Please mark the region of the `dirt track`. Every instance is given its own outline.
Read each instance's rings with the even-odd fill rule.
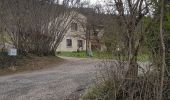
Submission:
[[[65,100],[65,98],[74,93],[82,90],[94,82],[95,74],[95,65],[100,62],[97,60],[88,59],[68,58],[63,58],[66,60],[64,64],[58,65],[56,65],[57,67],[52,68],[44,70],[26,73],[18,74],[7,76],[0,77],[0,100]]]

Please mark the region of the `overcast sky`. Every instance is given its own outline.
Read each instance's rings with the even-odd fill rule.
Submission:
[[[90,0],[90,2],[94,4],[94,2],[95,4],[97,0]]]
[[[88,0],[93,4],[95,4],[97,2],[98,3],[103,1],[105,0]]]
[[[92,4],[100,3],[105,0],[79,0],[82,1],[87,1],[91,3]],[[60,3],[64,2],[62,1],[64,0],[59,0]]]

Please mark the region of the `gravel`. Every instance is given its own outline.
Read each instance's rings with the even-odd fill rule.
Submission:
[[[64,57],[65,61],[65,63],[49,69],[37,71],[26,73],[17,74],[13,75],[0,77],[0,100],[65,100],[69,100],[69,96],[77,92],[83,91],[83,89],[84,89],[93,83],[95,79],[95,74],[96,70],[95,65],[100,62],[98,60],[86,59],[82,59],[74,58]]]

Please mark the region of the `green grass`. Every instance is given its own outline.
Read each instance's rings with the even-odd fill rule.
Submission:
[[[56,55],[60,56],[73,57],[86,58],[88,58],[88,56],[86,52],[87,51],[83,51],[81,52],[61,52],[58,54]],[[104,52],[100,52],[94,51],[93,53],[93,57],[91,58],[104,59],[113,59],[116,58],[110,55],[112,54]]]
[[[139,60],[137,61],[142,61],[145,62],[150,60],[148,59],[150,59],[148,54],[140,54],[137,59]]]
[[[102,59],[116,59],[114,60],[118,59],[118,57],[113,55],[113,54],[106,52],[100,52],[94,51],[93,53],[93,57],[91,58]],[[73,57],[84,58],[88,58],[87,53],[86,55],[86,51],[82,51],[80,52],[61,52],[58,54],[56,55],[60,56]],[[146,54],[141,54],[138,56],[138,60],[141,61],[148,61],[149,60],[149,56]]]
[[[77,57],[84,58],[88,57],[85,51],[81,52],[62,52],[56,55],[62,56],[71,57]]]
[[[86,91],[82,97],[82,100],[113,100],[110,98],[114,98],[114,94],[113,96],[115,90],[113,89],[115,88],[113,84],[110,83],[112,82],[104,82],[106,83],[102,83],[97,85],[92,86],[88,89]]]

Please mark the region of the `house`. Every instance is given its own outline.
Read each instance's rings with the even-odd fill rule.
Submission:
[[[107,49],[103,40],[103,36],[105,32],[104,27],[105,20],[107,20],[107,16],[106,18],[107,15],[101,13],[97,13],[95,9],[86,7],[81,7],[77,10],[81,13],[87,17],[87,24],[88,32],[86,37],[87,39],[87,47],[88,47],[93,51],[106,51]]]
[[[87,20],[85,16],[81,14],[76,15],[78,16],[78,17],[74,19],[71,23],[70,27],[66,33],[63,39],[59,45],[57,49],[57,52],[70,51],[68,52],[79,51],[85,51],[86,49],[86,30],[85,32],[86,28],[86,20]]]
[[[74,20],[72,22],[69,29],[66,33],[62,41],[58,47],[57,50],[57,52],[68,52],[79,51],[83,51],[87,50],[87,48],[92,50],[93,51],[105,51],[106,49],[106,47],[104,43],[102,43],[101,39],[103,36],[104,31],[103,26],[98,25],[98,27],[97,25],[94,31],[94,28],[90,28],[88,32],[89,33],[86,33],[87,29],[86,31],[87,25],[90,23],[90,24],[92,23],[88,21],[90,20],[89,19],[86,15],[85,17],[86,14],[83,14],[79,13],[77,18]]]

